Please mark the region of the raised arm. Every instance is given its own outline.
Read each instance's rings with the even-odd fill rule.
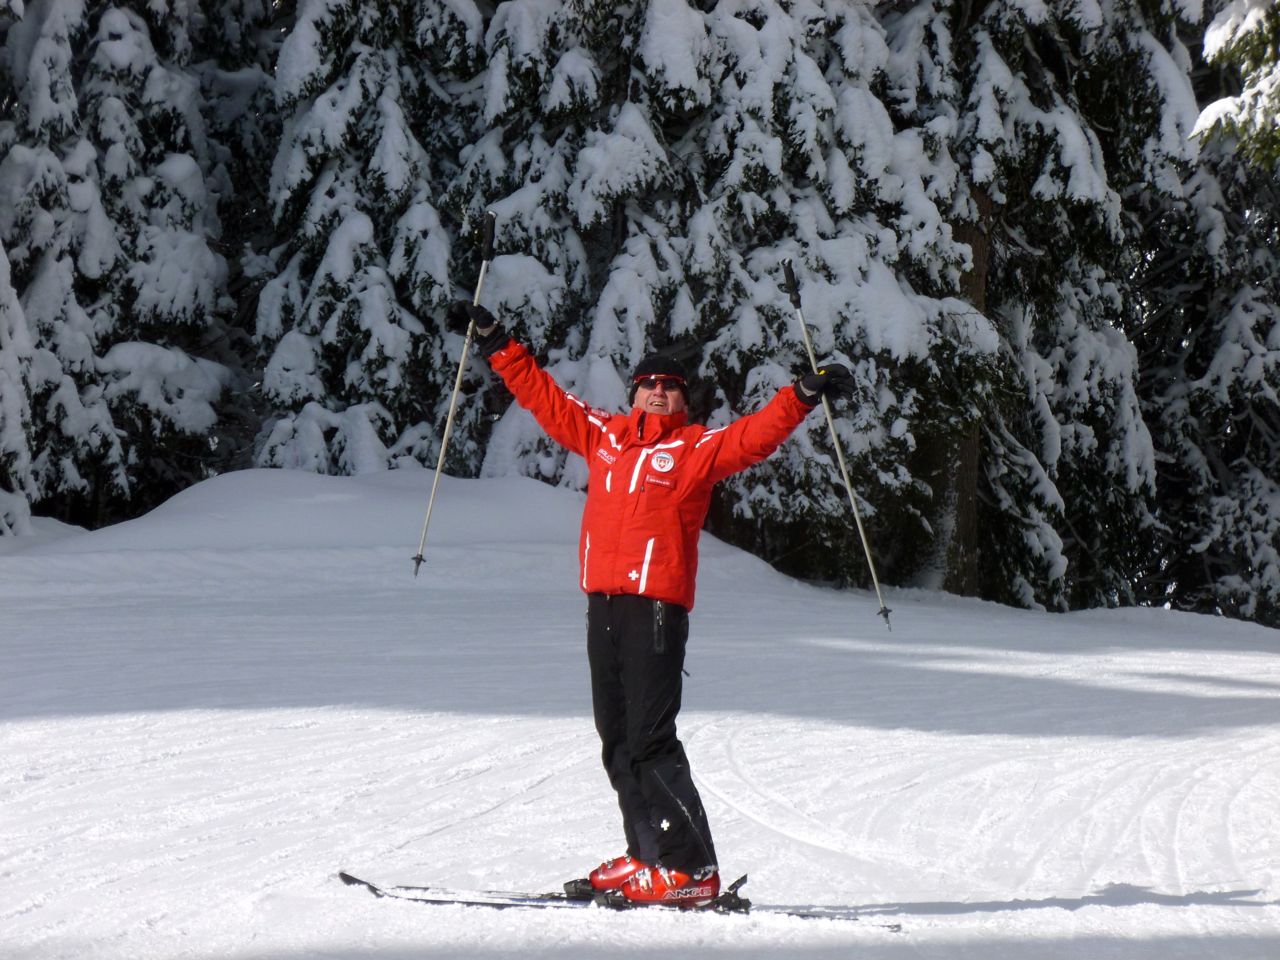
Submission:
[[[768,404],[757,412],[743,417],[718,430],[708,431],[699,442],[699,447],[708,446],[712,462],[710,476],[714,483],[768,457],[794,430],[825,394],[852,395],[854,380],[848,369],[835,363],[799,379],[794,385],[782,388]]]
[[[465,304],[461,306],[476,322],[476,348],[502,379],[520,406],[528,410],[551,438],[570,451],[586,457],[597,444],[604,430],[603,422],[581,401],[563,389],[550,375],[540,368],[527,348],[510,337],[486,309]]]

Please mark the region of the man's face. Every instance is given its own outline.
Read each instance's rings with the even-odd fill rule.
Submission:
[[[685,397],[679,379],[671,377],[655,376],[641,379],[638,383],[635,404],[645,413],[670,414],[682,412],[686,409]]]

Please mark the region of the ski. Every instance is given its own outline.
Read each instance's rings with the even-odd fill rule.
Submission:
[[[508,909],[513,908],[552,909],[599,907],[616,910],[628,910],[660,905],[637,904],[617,895],[597,893],[584,881],[571,881],[565,884],[565,890],[557,892],[530,892],[483,890],[462,890],[426,885],[381,885],[355,876],[345,871],[339,871],[338,878],[346,885],[363,887],[375,896],[428,903]],[[737,891],[747,879],[744,875],[710,903],[693,906],[669,905],[665,909],[678,909],[684,912],[744,913],[750,909],[750,902],[738,895]]]
[[[594,892],[585,880],[568,881],[563,892],[527,892],[499,890],[464,890],[428,885],[384,885],[360,878],[346,871],[340,871],[337,876],[345,885],[362,887],[376,897],[405,900],[428,904],[480,907],[498,910],[509,909],[564,909],[599,908],[617,910],[656,909],[677,910],[684,913],[744,914],[748,913],[777,915],[803,919],[824,919],[842,921],[857,921],[862,918],[851,908],[835,906],[808,906],[754,905],[738,893],[747,880],[747,875],[742,876],[711,902],[697,906],[636,904],[616,894]],[[871,924],[893,932],[901,931],[901,924]]]
[[[563,892],[533,893],[509,891],[467,891],[434,886],[408,885],[381,885],[355,876],[345,871],[339,871],[338,878],[346,885],[362,887],[377,897],[447,905],[486,907],[493,909],[524,908],[545,909],[590,907],[594,905],[593,899],[572,896]]]

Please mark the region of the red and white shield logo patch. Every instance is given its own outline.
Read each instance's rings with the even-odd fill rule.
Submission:
[[[662,473],[670,472],[674,468],[676,464],[675,458],[669,453],[661,450],[653,455],[651,461],[652,468],[656,471]]]

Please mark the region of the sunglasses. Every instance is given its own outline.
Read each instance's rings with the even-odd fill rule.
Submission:
[[[651,391],[661,385],[666,392],[683,387],[685,382],[683,378],[676,376],[648,376],[650,377],[637,378],[635,382],[639,388]]]

